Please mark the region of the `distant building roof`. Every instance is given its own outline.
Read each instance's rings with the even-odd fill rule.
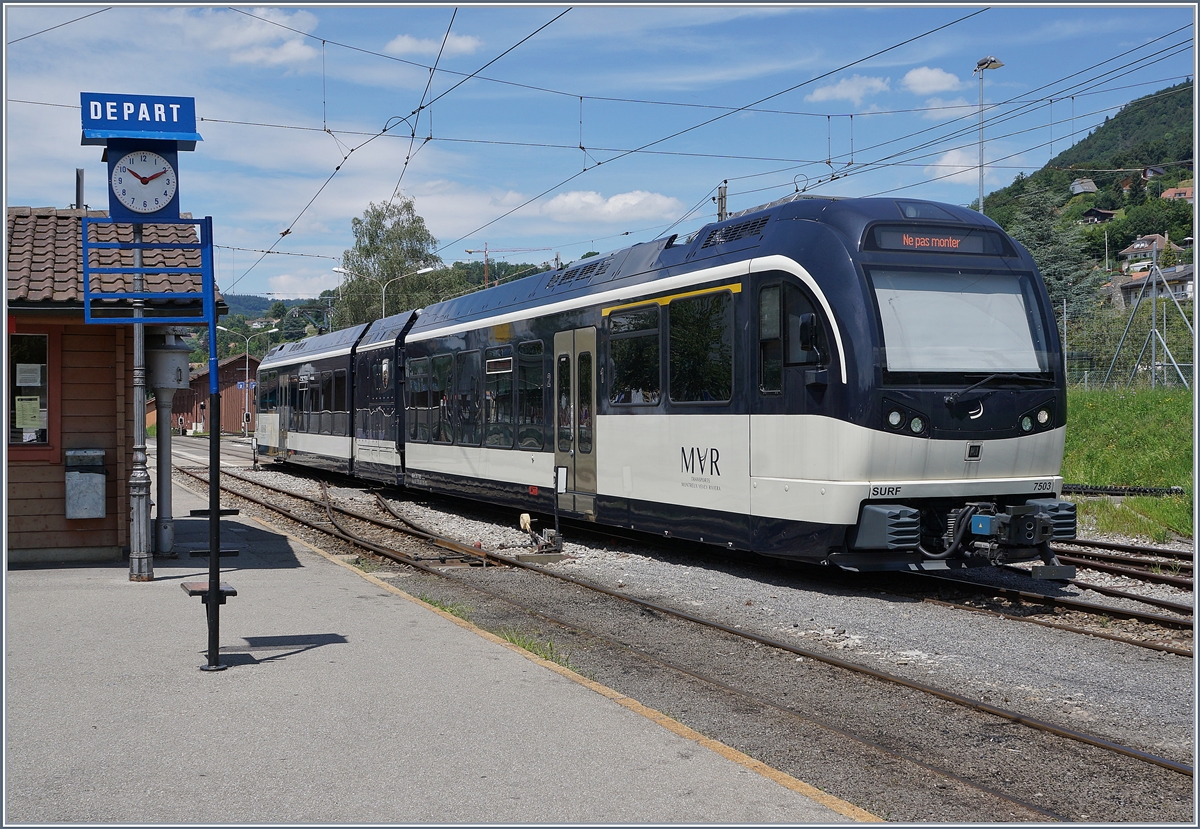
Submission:
[[[1168,200],[1185,200],[1190,203],[1194,203],[1194,190],[1193,186],[1188,186],[1184,187],[1177,187],[1164,190],[1160,198]]]
[[[1084,193],[1097,192],[1098,188],[1092,180],[1088,178],[1081,178],[1071,182],[1070,189],[1073,195],[1078,195]]]
[[[1175,250],[1183,250],[1179,246],[1169,242],[1163,235],[1153,234],[1138,238],[1129,246],[1119,252],[1118,257],[1131,258],[1145,256],[1149,258],[1154,250],[1165,250],[1168,243]]]
[[[1082,214],[1084,222],[1091,223],[1102,223],[1110,221],[1115,217],[1117,211],[1106,210],[1094,207],[1092,207]]]
[[[10,307],[45,307],[50,303],[82,307],[84,296],[82,272],[82,217],[107,218],[107,212],[49,208],[11,207],[7,211],[7,299]],[[203,283],[198,274],[146,274],[145,287],[147,291],[195,292],[198,297]],[[144,267],[200,267],[200,256],[197,250],[145,249],[143,257]],[[195,225],[144,224],[143,241],[161,243],[193,243],[198,242]],[[132,251],[106,249],[93,252],[92,267],[133,266]],[[132,224],[97,225],[92,240],[97,242],[132,241]],[[104,274],[94,277],[93,289],[103,291],[131,291],[133,279],[127,274]],[[226,313],[228,309],[218,292],[218,313]]]

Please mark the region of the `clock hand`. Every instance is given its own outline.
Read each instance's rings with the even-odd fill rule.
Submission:
[[[142,183],[146,184],[155,179],[165,174],[168,171],[165,169],[148,177],[149,178],[142,179]]]
[[[132,169],[127,167],[127,171],[136,178],[144,185],[148,183],[149,179],[142,176]]]

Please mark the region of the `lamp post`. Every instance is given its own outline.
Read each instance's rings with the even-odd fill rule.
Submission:
[[[398,276],[384,282],[380,282],[378,278],[363,274],[357,273],[341,267],[334,267],[332,270],[337,273],[344,275],[369,279],[381,285],[382,289],[381,304],[381,318],[386,317],[386,293],[388,285],[398,280],[409,276],[427,273],[436,270],[432,267],[425,267],[416,271]]]
[[[983,114],[984,102],[983,76],[985,70],[1001,68],[1004,64],[992,55],[979,60],[973,74],[978,73],[979,77],[979,194],[978,211],[984,214],[984,118]]]
[[[273,328],[269,330],[256,333],[248,336],[231,330],[223,326],[217,325],[218,329],[234,335],[243,337],[245,341],[245,366],[244,371],[245,375],[244,388],[244,405],[243,424],[244,436],[248,436],[248,424],[249,420],[248,399],[248,392],[250,384],[248,369],[249,345],[249,341],[255,337],[264,334],[276,333],[279,328]],[[219,423],[216,428],[220,428]]]

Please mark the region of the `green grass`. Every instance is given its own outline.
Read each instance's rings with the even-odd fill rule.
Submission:
[[[469,606],[456,603],[448,603],[423,592],[417,595],[418,599],[447,613],[456,617],[469,621],[471,610]]]
[[[146,433],[147,437],[156,437],[156,424],[151,424],[146,426]]]
[[[359,555],[352,563],[357,568],[366,573],[371,573],[380,569],[382,565],[374,560]]]
[[[1174,535],[1193,537],[1194,482],[1192,476],[1193,454],[1193,403],[1190,391],[1175,389],[1119,392],[1073,390],[1068,393],[1068,417],[1063,473],[1066,483],[1112,486],[1184,487],[1184,495],[1163,497],[1138,496],[1125,498],[1118,504],[1109,499],[1077,499],[1080,528],[1144,537],[1162,542]]]
[[[556,649],[552,640],[544,642],[537,638],[510,628],[497,631],[495,635],[542,658],[560,665],[571,670],[575,670],[569,660],[570,654],[563,654]]]

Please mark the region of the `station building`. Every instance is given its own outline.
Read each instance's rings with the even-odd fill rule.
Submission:
[[[7,212],[7,445],[6,481],[7,563],[117,560],[128,551],[130,531],[129,483],[134,443],[133,324],[85,324],[82,255],[82,217],[106,217],[108,212],[10,206]],[[195,292],[200,308],[201,275],[170,273],[145,276],[146,291]],[[145,267],[199,267],[197,250],[146,249],[143,261]],[[197,243],[195,225],[144,224],[145,242]],[[93,250],[91,267],[133,266],[130,250]],[[132,224],[96,225],[91,241],[133,241]],[[92,290],[132,291],[129,274],[93,275]],[[153,300],[147,309],[147,340],[152,333]],[[228,313],[218,294],[217,314]],[[171,312],[188,310],[175,302]]]

